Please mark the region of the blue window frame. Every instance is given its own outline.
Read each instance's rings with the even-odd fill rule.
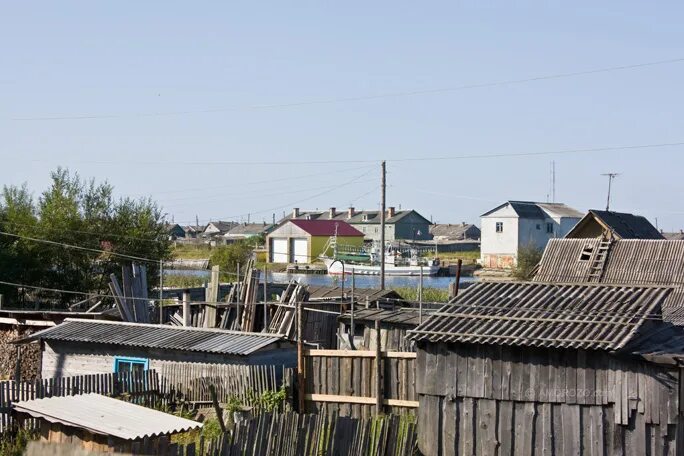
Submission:
[[[141,373],[149,369],[149,359],[142,358],[124,357],[118,357],[118,356],[114,358],[114,373],[129,373],[133,372],[137,373]]]

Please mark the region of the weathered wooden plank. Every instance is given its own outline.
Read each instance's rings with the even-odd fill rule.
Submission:
[[[462,404],[460,416],[459,447],[459,455],[466,456],[471,456],[475,454],[475,444],[476,440],[475,430],[476,428],[474,423],[475,417],[475,401],[471,398],[464,398]]]
[[[451,400],[447,398],[443,401],[442,408],[442,421],[441,425],[442,429],[442,448],[443,454],[457,454],[459,433],[458,424],[459,412],[459,401],[455,399]]]
[[[509,401],[502,401],[498,403],[498,423],[497,440],[500,446],[500,450],[499,454],[504,455],[509,455],[513,454],[514,430],[514,419],[513,402]]]
[[[421,430],[418,436],[418,443],[421,453],[427,456],[437,455],[440,454],[441,429],[442,419],[441,421],[442,411],[440,405],[440,398],[436,396],[426,395],[420,395],[420,405],[418,409],[418,425]]]
[[[476,450],[478,455],[495,455],[499,446],[497,438],[496,426],[497,422],[497,405],[495,400],[485,399],[481,399],[477,401],[477,410],[476,414],[477,428],[476,432],[477,438]]]

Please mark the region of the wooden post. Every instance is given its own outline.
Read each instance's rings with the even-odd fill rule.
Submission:
[[[457,268],[455,284],[455,293],[454,297],[458,296],[458,291],[459,293],[461,275],[462,263],[462,259],[458,259],[457,264]]]
[[[354,302],[355,296],[355,271],[352,267],[351,276],[351,300],[350,305],[351,309],[350,337],[350,341],[351,349],[355,349],[354,339],[355,335],[355,316],[354,318],[355,306]]]
[[[382,356],[381,347],[381,336],[380,321],[376,319],[375,324],[376,339],[375,356],[376,387],[376,402],[375,407],[376,415],[380,415],[382,412],[383,397],[382,384],[382,367],[381,354]]]
[[[304,357],[304,351],[302,338],[303,334],[302,301],[297,299],[296,309],[297,325],[297,371],[299,414],[305,413],[305,398],[306,390],[305,392]]]
[[[267,329],[269,324],[268,305],[268,285],[267,268],[265,265],[263,270],[264,274],[263,290],[264,298],[264,305],[263,309],[264,313],[263,321],[265,330]]]
[[[226,433],[227,432],[223,417],[223,411],[220,406],[214,384],[209,384],[209,388],[213,405],[222,433]]]
[[[380,236],[381,252],[380,275],[380,289],[385,290],[385,272],[386,268],[385,261],[385,246],[386,212],[386,164],[384,159],[381,164],[381,170],[382,174],[381,183],[381,216],[380,220],[381,230]]]
[[[183,293],[182,300],[183,322],[183,326],[186,327],[192,326],[191,321],[191,297],[189,289],[185,289]]]
[[[419,290],[418,294],[419,302],[419,324],[422,324],[423,306],[423,267],[421,264],[420,269]]]
[[[4,295],[0,294],[0,309],[2,309],[3,305],[3,296]]]

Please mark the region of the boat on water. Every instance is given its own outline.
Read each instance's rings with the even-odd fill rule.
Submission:
[[[326,252],[332,251],[332,256],[322,256],[321,258],[326,266],[329,275],[348,275],[353,273],[359,275],[380,275],[381,271],[380,258],[380,249],[377,245],[370,248],[338,245],[335,238],[332,238]],[[439,259],[420,258],[418,249],[412,248],[406,249],[390,246],[386,246],[384,250],[385,260],[385,276],[421,276],[432,276],[437,274],[440,268]]]

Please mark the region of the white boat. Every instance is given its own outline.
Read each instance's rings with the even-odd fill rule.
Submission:
[[[381,265],[367,264],[345,263],[344,268],[341,261],[330,258],[322,258],[328,270],[328,275],[347,275],[352,274],[352,270],[356,275],[380,275],[381,269]],[[408,264],[406,265],[401,265],[386,263],[385,268],[385,276],[420,276],[422,270],[423,276],[432,276],[438,273],[440,266],[438,260],[432,260],[429,264],[421,266]]]

